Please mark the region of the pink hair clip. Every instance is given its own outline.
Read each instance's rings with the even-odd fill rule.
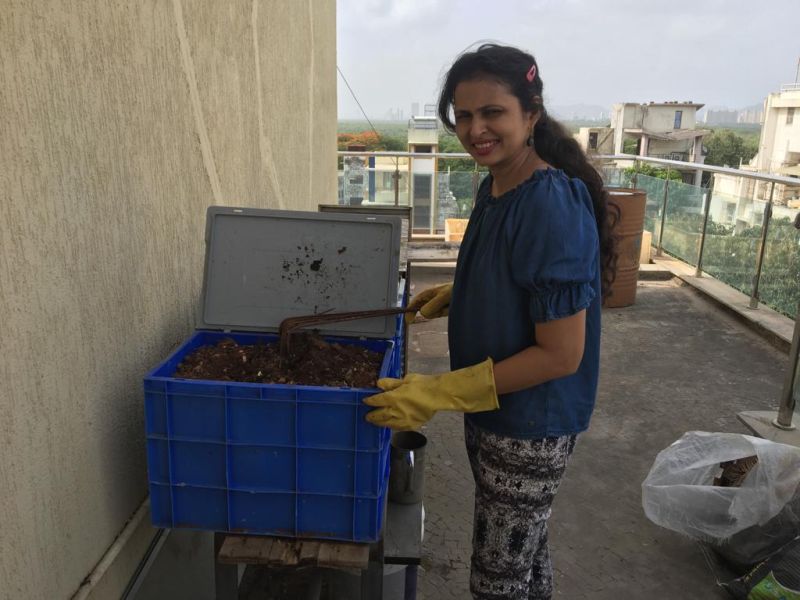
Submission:
[[[526,75],[526,78],[528,82],[533,82],[537,71],[535,63],[534,63],[529,70]]]

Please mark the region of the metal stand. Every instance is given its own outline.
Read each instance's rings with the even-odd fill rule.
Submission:
[[[800,446],[800,433],[793,423],[793,417],[795,406],[795,400],[794,391],[798,373],[798,358],[800,358],[800,305],[796,316],[792,342],[789,355],[789,363],[783,386],[778,413],[767,411],[750,411],[739,413],[738,418],[757,436],[776,442]]]
[[[415,565],[408,565],[405,570],[405,587],[404,600],[416,600],[417,586],[417,579],[418,567]]]

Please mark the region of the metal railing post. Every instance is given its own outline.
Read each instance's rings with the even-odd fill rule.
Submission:
[[[797,376],[798,362],[798,358],[800,355],[800,305],[799,303],[795,322],[791,347],[789,357],[789,367],[785,377],[780,402],[777,418],[773,421],[773,425],[784,430],[791,430],[795,429],[792,420],[795,407],[795,403],[794,390]]]
[[[667,169],[664,189],[661,219],[660,223],[659,236],[656,255],[660,258],[663,254],[663,240],[664,230],[668,200],[668,194],[670,171],[669,165]]]
[[[399,183],[400,179],[399,166],[399,161],[396,160],[396,167],[392,177],[393,177],[394,199],[394,205],[399,207]]]
[[[756,272],[753,278],[753,289],[749,304],[750,309],[758,309],[759,299],[759,286],[766,246],[769,225],[772,213],[773,196],[776,183],[772,181],[770,191],[769,200],[764,210],[763,222],[756,267]]]
[[[632,188],[636,189],[638,182],[638,177],[639,163],[638,159],[634,161],[634,171],[632,181]]]
[[[439,197],[438,190],[438,174],[436,166],[434,166],[434,171],[431,177],[431,203],[429,229],[429,234],[434,236],[437,226],[439,205],[438,201]]]
[[[705,195],[705,201],[703,223],[697,259],[697,266],[695,272],[695,277],[702,277],[702,262],[707,232],[707,227],[711,204],[713,199],[713,185],[714,179],[712,176],[709,186]]]

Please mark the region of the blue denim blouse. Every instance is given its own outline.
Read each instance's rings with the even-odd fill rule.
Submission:
[[[499,397],[500,410],[467,414],[466,418],[479,427],[498,434],[518,438],[537,438],[577,433],[587,429],[594,405],[598,381],[601,309],[599,246],[597,227],[590,194],[581,179],[571,179],[561,170],[548,169],[537,171],[518,187],[496,198],[491,196],[491,175],[483,181],[459,253],[450,308],[448,329],[451,366],[454,370],[479,363],[489,357],[499,362],[536,343],[534,324],[570,316],[586,308],[586,328],[584,356],[576,373]]]

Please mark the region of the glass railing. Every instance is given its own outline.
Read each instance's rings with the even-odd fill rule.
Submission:
[[[788,207],[782,198],[774,202],[765,240],[762,246],[763,217],[769,201],[712,193],[709,189],[674,180],[668,181],[622,167],[648,162],[665,169],[693,174],[697,169],[757,180],[764,197],[768,198],[772,186],[799,185],[789,178],[684,162],[629,156],[597,157],[606,161],[599,169],[608,187],[636,187],[645,191],[647,197],[644,229],[653,233],[653,243],[658,249],[696,267],[698,276],[704,272],[751,296],[751,306],[756,307],[759,301],[791,317],[795,317],[800,296],[800,232],[793,226],[799,209]],[[362,154],[364,167],[362,172],[340,172],[339,204],[413,205],[414,215],[413,230],[415,234],[443,234],[447,219],[467,219],[471,212],[476,190],[486,173],[467,168],[472,162],[467,154],[415,154],[392,152]],[[353,153],[340,153],[343,159]]]
[[[704,272],[751,297],[750,307],[757,307],[759,301],[792,318],[796,316],[800,299],[800,231],[794,226],[800,210],[786,206],[791,198],[791,191],[772,204],[770,213],[767,209],[774,184],[784,185],[793,180],[748,172],[704,166],[702,170],[721,171],[728,175],[760,179],[756,186],[760,192],[757,199],[712,192],[707,188],[637,173],[632,169],[621,169],[612,164],[605,164],[600,171],[608,187],[636,187],[645,191],[647,198],[644,229],[653,233],[653,244],[659,250],[696,267],[698,276]],[[692,173],[698,164],[669,161],[651,161],[665,164],[661,167]],[[765,214],[772,214],[767,226],[767,234],[762,247]],[[662,215],[666,194],[666,212]],[[650,161],[636,157],[641,163]],[[633,164],[626,160],[623,164]]]
[[[618,187],[627,187],[629,183],[626,180],[624,174],[624,170],[619,168],[607,166],[600,166],[598,169],[607,187],[611,188]]]
[[[661,230],[660,226],[663,203],[665,180],[655,177],[637,174],[635,185],[628,175],[625,180],[626,187],[634,187],[646,191],[645,224],[644,229],[651,232],[653,236],[653,245],[658,246],[660,239]]]
[[[338,203],[342,205],[388,205],[411,206],[413,210],[413,234],[444,234],[446,219],[467,219],[470,215],[477,187],[486,173],[477,171],[477,167],[468,154],[384,152],[340,152],[338,179]]]
[[[445,219],[468,219],[471,213],[476,193],[480,183],[487,174],[486,172],[470,171],[451,171],[437,173],[437,180],[439,188],[438,199],[438,211],[435,226],[436,231],[445,231]]]
[[[794,225],[800,212],[797,208],[774,207],[767,234],[763,267],[760,278],[759,295],[761,299],[775,309],[792,318],[796,316],[800,299],[800,231]]]
[[[752,293],[753,281],[761,234],[762,221],[761,214],[754,209],[753,200],[722,194],[713,194],[710,205],[702,263],[702,270],[730,286],[748,295]]]
[[[338,204],[359,204],[363,203],[370,204],[408,206],[409,200],[409,175],[407,167],[403,170],[398,170],[399,182],[397,193],[395,193],[394,178],[395,174],[394,170],[365,168],[362,176],[363,180],[359,185],[348,188],[349,194],[346,202],[345,200],[344,170],[339,170],[338,175]]]
[[[696,186],[676,181],[668,181],[668,200],[664,222],[662,246],[668,253],[696,267],[701,238],[703,231],[703,212],[707,190]]]
[[[446,219],[468,219],[471,213],[477,188],[487,173],[475,171],[438,171],[434,177],[432,173],[421,173],[410,177],[408,171],[399,171],[399,186],[396,193],[394,185],[395,172],[383,169],[365,168],[356,185],[345,186],[345,171],[338,171],[338,203],[342,205],[390,205],[409,206],[409,198],[413,198],[414,216],[414,228],[418,233],[425,229],[434,234],[443,232]]]

